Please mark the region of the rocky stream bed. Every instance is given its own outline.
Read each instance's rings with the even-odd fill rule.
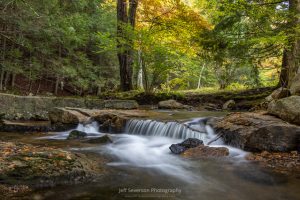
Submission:
[[[88,109],[68,107],[53,108],[48,111],[49,121],[27,121],[11,118],[2,120],[0,126],[0,199],[53,199],[56,194],[49,191],[57,191],[57,199],[63,199],[63,191],[73,191],[74,195],[69,194],[66,199],[84,198],[89,199],[108,198],[117,195],[116,199],[121,199],[129,193],[121,194],[115,190],[124,186],[149,188],[153,184],[164,188],[169,187],[185,190],[179,194],[171,194],[172,198],[180,200],[183,194],[188,199],[203,195],[212,200],[215,196],[208,191],[213,191],[220,195],[226,184],[237,187],[234,182],[239,182],[250,188],[243,188],[241,195],[235,195],[229,191],[223,199],[249,199],[243,195],[252,191],[260,192],[259,184],[268,182],[264,189],[279,184],[279,196],[293,188],[300,186],[300,131],[299,110],[295,110],[295,105],[300,105],[300,96],[292,96],[270,103],[268,111],[238,112],[228,114],[224,112],[190,111],[190,107],[174,102],[161,103],[160,106],[166,108],[167,103],[171,103],[171,110],[149,111],[142,110]],[[214,189],[205,184],[206,190],[196,191],[204,181],[210,184],[216,184]],[[296,199],[300,196],[296,192],[292,195],[288,195],[288,199]],[[217,172],[224,174],[228,182],[215,174]],[[272,192],[267,192],[265,200],[272,198]],[[74,191],[69,185],[73,185],[79,191]],[[137,181],[136,177],[142,177],[142,182]],[[173,180],[176,184],[171,184],[167,179]],[[187,188],[186,183],[195,184]],[[179,106],[176,111],[174,106]],[[190,189],[192,194],[187,194]],[[155,179],[149,179],[153,175]],[[223,167],[218,168],[216,164]]]

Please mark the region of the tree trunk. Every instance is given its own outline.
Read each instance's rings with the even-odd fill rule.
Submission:
[[[40,79],[38,83],[38,87],[36,92],[36,96],[39,94],[41,86],[42,79]]]
[[[117,39],[118,57],[120,68],[120,85],[122,91],[128,91],[133,89],[132,79],[133,53],[133,41],[131,38],[130,34],[126,31],[128,26],[133,30],[135,25],[136,19],[136,12],[138,4],[138,0],[129,0],[129,9],[127,0],[118,0],[117,5],[117,24],[118,22],[117,31]],[[124,43],[125,40],[125,45]]]
[[[0,82],[0,90],[2,91],[3,90],[3,86],[4,76],[5,72],[4,69],[1,69]]]
[[[283,57],[282,67],[282,71],[280,75],[280,84],[289,88],[293,82],[296,75],[300,73],[300,35],[298,29],[299,31],[300,21],[300,0],[289,0],[289,5],[291,20],[288,24],[289,24],[289,43],[287,48],[285,49]]]
[[[198,84],[197,89],[200,89],[201,85],[201,82],[203,73],[205,66],[205,64],[204,64],[201,69],[199,76]]]
[[[12,73],[11,84],[11,88],[13,89],[15,85],[16,74],[14,73]]]
[[[139,50],[138,55],[138,61],[139,69],[137,79],[137,85],[138,89],[144,89],[143,80],[143,63],[142,56],[142,52],[143,51]]]
[[[57,76],[55,84],[54,94],[57,95],[58,94],[59,84],[60,79],[59,76]]]
[[[1,68],[0,83],[0,91],[4,90],[3,89],[4,73],[5,75],[4,65],[2,64]],[[3,62],[5,61],[6,51],[6,38],[3,39],[3,44],[2,49],[3,47],[2,57],[1,61]],[[5,32],[6,28],[6,27],[5,24],[3,29]]]
[[[289,61],[289,57],[290,53],[288,49],[284,49],[283,53],[282,64],[279,80],[279,84],[278,87],[280,87],[287,88],[288,84],[288,77],[289,79],[288,75]]]
[[[7,89],[7,88],[9,80],[11,73],[10,72],[6,72],[4,83],[4,87],[6,91]]]

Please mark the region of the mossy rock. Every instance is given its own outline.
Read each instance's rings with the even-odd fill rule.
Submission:
[[[67,139],[70,140],[75,140],[84,139],[87,135],[87,133],[81,131],[75,130],[71,132],[70,133]]]

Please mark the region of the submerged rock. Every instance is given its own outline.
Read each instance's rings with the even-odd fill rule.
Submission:
[[[172,153],[176,154],[180,154],[184,152],[188,149],[190,148],[194,148],[198,146],[203,144],[203,141],[195,138],[191,138],[187,139],[181,143],[176,144],[172,144],[169,148],[170,149]]]
[[[76,130],[75,130],[71,132],[70,133],[67,139],[70,140],[79,140],[85,138],[88,134],[84,132]]]
[[[248,160],[257,162],[263,167],[270,168],[275,171],[280,173],[287,174],[299,174],[300,172],[300,153],[296,151],[289,152],[283,153],[275,153],[265,151],[260,153],[254,153],[250,154],[245,158]]]
[[[175,100],[171,99],[172,100],[163,101],[159,102],[158,107],[161,109],[185,109],[186,107],[186,106],[180,103]]]
[[[265,113],[234,113],[227,116],[222,120],[216,123],[214,127],[216,131],[222,138],[225,144],[240,148],[247,151],[273,151],[284,152],[293,150],[297,149],[299,143],[298,139],[300,136],[300,127],[287,123],[275,117],[268,115]]]
[[[268,107],[268,113],[269,113],[278,117],[284,120],[285,121],[295,124],[300,125],[300,96],[292,96],[290,97],[271,102]]]
[[[208,158],[212,157],[214,158],[221,157],[225,157],[229,155],[229,151],[227,148],[223,147],[211,147],[203,145],[200,145],[194,148],[191,148],[185,151],[182,155],[183,157],[188,158],[196,159],[201,158]]]

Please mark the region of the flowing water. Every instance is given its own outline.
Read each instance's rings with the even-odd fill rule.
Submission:
[[[37,191],[30,197],[34,199],[54,199],[58,200],[73,199],[102,199],[106,200],[121,199],[167,199],[216,200],[220,199],[225,200],[250,200],[254,199],[263,200],[279,200],[283,199],[292,200],[300,199],[300,180],[280,175],[261,169],[257,165],[248,162],[243,158],[247,153],[241,150],[229,147],[230,155],[227,159],[212,159],[188,160],[176,155],[171,154],[169,148],[171,144],[178,143],[188,138],[199,138],[206,144],[215,137],[214,133],[211,127],[205,124],[206,118],[201,117],[188,120],[181,117],[180,121],[186,122],[163,122],[152,120],[130,120],[123,134],[110,134],[114,143],[107,145],[99,145],[83,148],[71,148],[76,151],[96,153],[100,156],[106,156],[110,160],[107,164],[108,174],[93,183],[84,185],[59,187],[48,190]],[[90,137],[98,137],[105,134],[98,131],[98,124],[94,123],[87,125],[79,125],[77,129],[88,133]],[[62,140],[67,138],[69,131],[48,136],[41,139]],[[210,146],[223,146],[222,141],[218,140]]]

